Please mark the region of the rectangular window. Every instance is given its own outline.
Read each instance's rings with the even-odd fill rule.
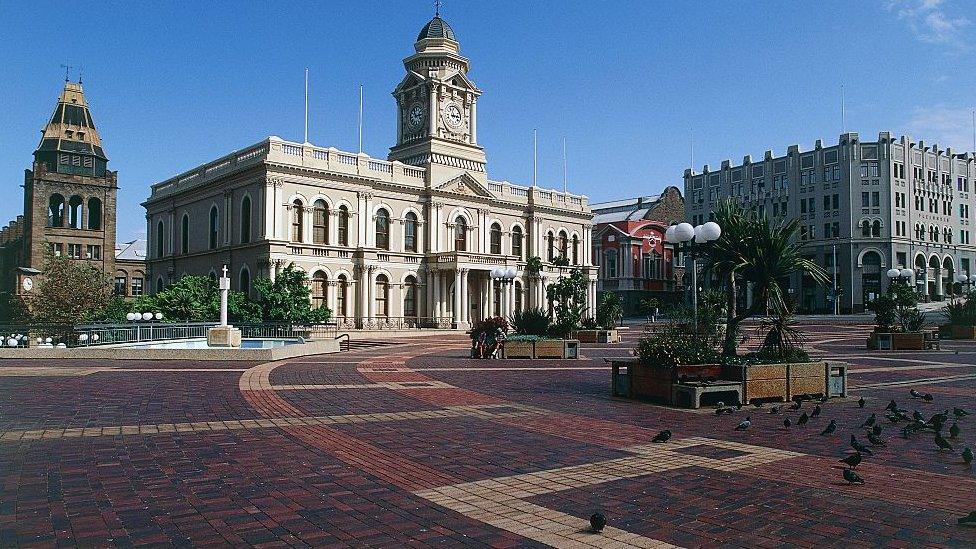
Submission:
[[[62,243],[50,243],[50,249],[52,253],[55,257],[60,257],[63,253],[64,248]]]
[[[81,259],[82,253],[82,244],[68,244],[68,257],[74,259]]]
[[[861,195],[862,203],[862,207],[869,207],[869,193],[867,192],[862,192]]]
[[[115,277],[114,282],[114,294],[120,296],[126,295],[127,287],[127,281],[126,277],[122,276],[120,277]]]
[[[839,209],[839,194],[836,194],[832,195],[832,209],[835,210]]]
[[[138,277],[131,278],[131,296],[139,296],[143,295],[143,279]]]
[[[101,245],[88,245],[86,255],[87,259],[97,260],[101,259]]]
[[[830,238],[831,231],[830,230],[830,223],[824,223],[823,227],[824,229],[824,238]]]
[[[872,206],[875,207],[879,207],[880,205],[880,192],[872,192]]]

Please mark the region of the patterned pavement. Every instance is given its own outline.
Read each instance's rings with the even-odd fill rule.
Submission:
[[[402,547],[406,546],[573,547],[975,546],[976,528],[957,526],[956,518],[976,509],[976,473],[959,457],[963,446],[976,447],[976,342],[946,342],[941,351],[869,353],[863,348],[868,326],[821,320],[804,325],[813,354],[848,360],[852,398],[824,403],[822,416],[804,427],[782,425],[783,416],[751,407],[720,417],[705,411],[674,410],[610,397],[609,370],[602,358],[626,355],[640,329],[629,330],[622,345],[585,345],[578,361],[476,361],[467,359],[464,337],[406,338],[396,345],[270,363],[74,362],[68,365],[23,361],[0,363],[0,547],[178,545]],[[939,451],[929,433],[902,438],[899,427],[883,419],[885,444],[857,467],[866,485],[847,485],[837,460],[850,454],[850,434],[868,444],[861,422],[892,400],[927,417],[958,405],[975,414],[958,422],[962,430],[951,451]],[[587,517],[600,510],[610,521],[601,535],[589,532]],[[675,433],[666,444],[651,444],[651,437],[664,428]],[[911,388],[934,395],[932,403],[909,397]],[[819,435],[830,418],[838,422],[835,436]],[[748,415],[754,424],[743,432],[733,428]]]

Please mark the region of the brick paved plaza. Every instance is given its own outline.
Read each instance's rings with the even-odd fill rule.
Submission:
[[[838,459],[848,456],[851,432],[867,444],[861,422],[892,400],[927,417],[956,405],[976,413],[976,343],[946,342],[940,352],[869,353],[862,348],[869,326],[825,323],[807,327],[814,354],[850,361],[851,398],[824,403],[822,416],[805,427],[782,428],[783,416],[752,407],[717,418],[710,409],[687,411],[610,398],[610,373],[603,357],[626,355],[638,334],[635,328],[620,346],[584,346],[582,361],[475,361],[467,359],[465,337],[414,337],[375,347],[272,363],[92,362],[64,364],[6,361],[0,368],[0,546],[173,544],[177,545],[586,547],[743,546],[974,546],[976,528],[958,526],[955,519],[976,509],[976,474],[962,462],[961,448],[976,446],[976,415],[958,421],[962,430],[952,452],[939,452],[929,433],[903,440],[899,427],[884,420],[886,444],[857,468],[866,485],[847,485]],[[601,535],[588,532],[588,516],[602,510],[610,522]],[[649,442],[663,428],[675,435],[664,445]],[[911,387],[935,397],[931,403],[909,398]],[[831,418],[838,422],[835,436],[819,435]],[[748,414],[754,425],[746,431],[733,430]],[[854,402],[862,395],[867,402],[863,411]]]

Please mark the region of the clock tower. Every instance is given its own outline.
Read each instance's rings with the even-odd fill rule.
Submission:
[[[414,46],[416,53],[404,59],[406,75],[392,93],[398,104],[397,144],[392,148],[388,159],[427,168],[428,185],[436,186],[466,173],[483,184],[487,181],[485,152],[477,141],[477,123],[476,104],[481,92],[467,76],[469,61],[460,54],[460,46],[451,27],[438,14],[422,28]]]

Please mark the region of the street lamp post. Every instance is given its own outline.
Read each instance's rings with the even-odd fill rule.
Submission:
[[[964,295],[968,294],[969,288],[976,281],[976,277],[963,274],[957,274],[955,277],[955,282],[960,284],[961,289],[961,293]]]
[[[887,271],[886,274],[891,283],[901,282],[909,285],[914,274],[914,270],[908,268],[902,269],[892,268]]]
[[[516,278],[518,273],[514,267],[496,267],[491,270],[490,275],[495,284],[500,284],[502,288],[514,283],[514,279]],[[502,305],[504,300],[500,299],[499,306],[499,312],[501,316],[508,313],[502,313],[503,308],[504,309],[508,307]],[[494,295],[488,297],[492,302],[494,299]],[[501,292],[507,296],[507,291]]]
[[[697,284],[697,254],[705,244],[717,240],[721,235],[721,227],[712,220],[703,224],[696,226],[686,223],[669,226],[665,233],[665,239],[674,245],[677,251],[685,253],[685,267],[687,271],[689,255],[691,260],[692,284],[692,302],[694,327],[697,332],[697,300],[698,289]]]

